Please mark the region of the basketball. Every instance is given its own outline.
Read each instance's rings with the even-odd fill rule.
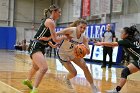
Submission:
[[[74,53],[77,59],[78,58],[83,58],[87,53],[87,52],[86,48],[84,44],[79,44],[77,45],[76,46],[74,52]]]

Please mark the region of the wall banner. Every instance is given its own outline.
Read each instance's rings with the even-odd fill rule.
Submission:
[[[85,30],[85,35],[89,38],[102,38],[102,35],[105,30],[106,30],[106,25],[108,24],[95,24],[91,25],[88,25],[86,31]],[[66,27],[56,27],[56,31],[59,31],[65,28]],[[112,27],[112,31],[115,31],[115,23],[113,23],[111,25]]]

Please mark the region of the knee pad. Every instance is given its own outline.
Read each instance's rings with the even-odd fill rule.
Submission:
[[[123,78],[127,79],[127,76],[131,74],[129,68],[127,67],[123,69],[121,74],[121,78]]]

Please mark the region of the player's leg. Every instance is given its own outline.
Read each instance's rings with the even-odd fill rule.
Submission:
[[[77,72],[72,63],[70,62],[69,53],[64,51],[59,51],[57,52],[58,58],[59,60],[62,64],[69,72],[64,78],[65,83],[67,84],[69,88],[73,89],[73,87],[70,81],[70,79],[71,79],[77,75]]]
[[[76,58],[72,60],[75,64],[79,66],[84,72],[84,74],[89,83],[92,84],[93,83],[93,79],[91,74],[84,60],[85,59],[80,59]]]
[[[39,68],[33,61],[33,64],[31,70],[29,71],[28,80],[31,80],[32,78],[39,69]]]
[[[70,81],[70,79],[71,79],[77,75],[77,71],[76,70],[72,64],[71,62],[63,62],[63,65],[69,72],[65,78],[64,76],[64,82],[67,84],[70,89],[73,89],[73,87]]]
[[[104,45],[103,50],[103,62],[101,68],[107,67],[106,66],[106,59],[107,53],[107,49]]]
[[[37,71],[39,71],[36,76],[35,79],[35,80],[34,84],[33,89],[30,93],[39,93],[37,92],[36,91],[36,90],[40,83],[44,75],[48,69],[48,67],[44,56],[42,52],[39,51],[39,52],[34,53],[32,56],[33,61],[39,68],[39,70]]]
[[[39,68],[33,61],[33,64],[31,70],[29,72],[27,79],[23,81],[23,84],[26,85],[31,89],[33,88],[31,78],[32,80],[32,78],[38,70]]]
[[[94,93],[98,92],[98,90],[94,84],[92,75],[91,74],[83,58],[78,59],[80,58],[78,58],[74,58],[76,59],[71,60],[80,67],[83,71],[86,78],[90,84],[93,92]]]
[[[33,88],[31,80],[35,73],[38,71],[39,67],[37,66],[32,58],[32,55],[36,52],[38,51],[36,50],[38,45],[38,44],[32,41],[30,41],[30,44],[28,48],[28,52],[30,53],[30,57],[32,60],[32,67],[30,71],[29,72],[27,79],[23,81],[23,84],[26,85],[31,89]]]
[[[112,66],[112,55],[113,51],[112,47],[109,47],[108,49],[109,61],[108,68],[111,68]]]
[[[67,79],[71,79],[77,75],[77,71],[76,70],[72,64],[71,62],[63,62],[63,66],[70,72],[67,74]]]
[[[133,63],[130,63],[127,67],[123,69],[121,73],[121,77],[117,87],[113,90],[108,90],[107,93],[118,93],[122,88],[125,84],[127,80],[128,75],[132,74],[140,70],[138,69],[140,68],[136,67]]]

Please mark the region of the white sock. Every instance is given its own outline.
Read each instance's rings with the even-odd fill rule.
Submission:
[[[33,87],[33,90],[38,89],[35,87]]]

